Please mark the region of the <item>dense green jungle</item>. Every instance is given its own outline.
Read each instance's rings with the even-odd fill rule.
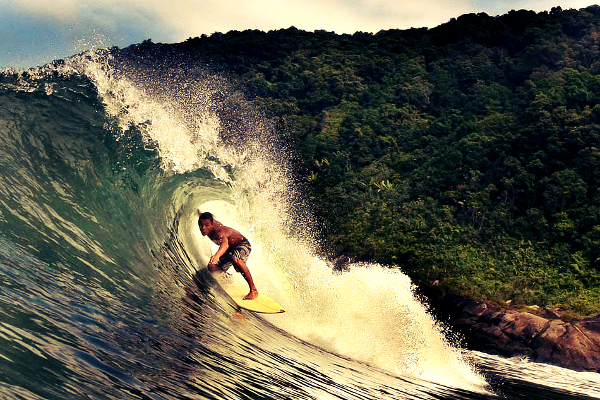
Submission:
[[[185,57],[190,67],[201,62],[237,83],[252,106],[276,124],[278,134],[295,155],[296,178],[320,228],[323,250],[334,256],[345,255],[352,259],[374,261],[403,270],[424,292],[442,294],[449,292],[517,307],[531,305],[564,309],[571,317],[597,314],[600,306],[600,9],[599,5],[579,10],[553,8],[550,12],[516,11],[493,17],[483,13],[463,15],[437,27],[349,34],[322,31],[308,32],[293,28],[265,32],[253,30],[205,35],[176,44],[144,43],[119,50],[123,55],[144,53],[143,62],[156,64],[156,57],[166,60]]]

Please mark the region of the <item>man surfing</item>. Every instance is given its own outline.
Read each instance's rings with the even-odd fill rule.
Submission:
[[[209,212],[202,213],[198,209],[199,220],[198,222],[200,230],[203,236],[207,236],[220,247],[215,254],[211,256],[208,267],[212,273],[219,270],[226,271],[233,265],[236,271],[242,274],[249,286],[250,290],[243,300],[251,300],[258,297],[258,293],[249,270],[245,262],[249,257],[251,250],[251,244],[241,233],[234,229],[226,226],[214,219],[213,215]]]

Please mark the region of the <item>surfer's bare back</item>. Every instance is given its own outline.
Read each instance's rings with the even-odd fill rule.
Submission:
[[[249,300],[254,299],[258,296],[258,292],[255,286],[251,275],[246,263],[251,251],[251,246],[249,241],[241,233],[234,229],[226,226],[214,219],[213,215],[209,212],[202,213],[198,209],[199,220],[198,222],[200,230],[203,236],[207,236],[220,247],[215,254],[211,257],[208,265],[209,271],[214,272],[219,270],[226,271],[233,265],[236,271],[242,274],[249,286],[250,290],[243,300]]]

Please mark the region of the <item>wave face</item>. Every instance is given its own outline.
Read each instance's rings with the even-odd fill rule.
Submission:
[[[334,274],[326,261],[315,255],[310,215],[289,170],[291,155],[270,123],[256,113],[227,80],[201,67],[190,67],[175,58],[166,66],[104,50],[92,52],[23,73],[4,72],[0,79],[0,398],[162,398],[271,399],[488,398],[492,389],[462,351],[451,343],[451,335],[428,314],[426,307],[415,297],[410,280],[401,272],[372,264],[353,264],[348,273]],[[248,264],[258,288],[280,301],[288,312],[268,317],[238,310],[204,267],[214,248],[197,228],[197,210],[211,211],[218,220],[243,232],[254,246]]]

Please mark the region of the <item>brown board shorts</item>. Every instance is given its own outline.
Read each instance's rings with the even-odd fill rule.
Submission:
[[[226,271],[233,266],[232,258],[237,258],[246,261],[251,253],[251,245],[248,239],[244,238],[239,244],[227,250],[223,256],[220,259],[217,265],[222,271]]]

